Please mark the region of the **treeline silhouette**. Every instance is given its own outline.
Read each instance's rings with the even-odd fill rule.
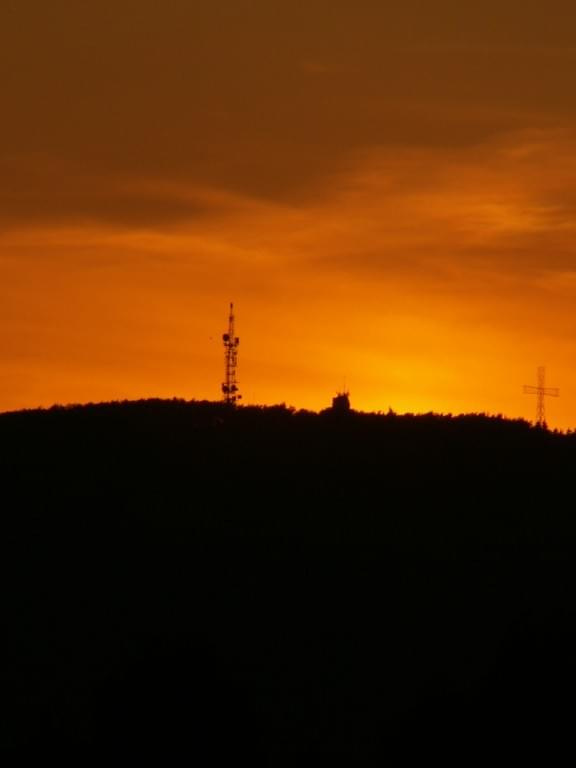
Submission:
[[[294,765],[304,755],[344,757],[352,765],[380,764],[398,749],[406,757],[420,749],[466,761],[506,739],[517,755],[522,744],[536,750],[537,733],[557,733],[572,720],[563,698],[576,681],[572,562],[576,548],[576,526],[572,507],[576,436],[534,428],[526,422],[478,414],[451,416],[296,411],[285,406],[230,408],[221,403],[147,400],[0,414],[3,561],[2,748],[5,752],[169,758],[174,755],[206,765],[249,758],[253,765]]]

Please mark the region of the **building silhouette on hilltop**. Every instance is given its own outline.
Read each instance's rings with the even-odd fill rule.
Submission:
[[[334,398],[333,396],[331,410],[338,413],[345,413],[350,412],[351,409],[349,396],[349,392],[344,391],[339,393],[338,391]]]

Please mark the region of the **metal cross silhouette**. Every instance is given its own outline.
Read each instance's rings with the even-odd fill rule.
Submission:
[[[559,388],[547,388],[545,385],[545,366],[539,366],[537,370],[537,386],[524,385],[523,390],[525,394],[534,394],[537,396],[536,407],[536,425],[542,428],[546,427],[545,414],[545,396],[559,397]]]

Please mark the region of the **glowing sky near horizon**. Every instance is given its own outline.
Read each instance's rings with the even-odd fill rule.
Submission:
[[[570,2],[492,1],[473,6],[452,0],[402,2],[294,0],[93,0],[19,0],[0,7],[0,85],[3,101],[0,147],[0,410],[148,396],[219,399],[223,372],[222,332],[226,329],[228,302],[234,300],[241,340],[238,377],[245,402],[323,409],[338,389],[349,387],[353,407],[363,410],[483,412],[533,419],[535,399],[522,394],[522,384],[536,384],[536,366],[546,365],[549,385],[560,387],[561,397],[547,401],[548,424],[560,428],[576,428],[576,100],[576,7]]]

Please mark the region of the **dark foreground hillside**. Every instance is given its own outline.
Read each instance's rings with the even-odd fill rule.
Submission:
[[[15,754],[72,755],[80,764],[90,757],[168,760],[199,764],[299,765],[304,756],[342,760],[350,765],[380,765],[417,755],[465,764],[480,756],[491,761],[552,752],[572,730],[576,637],[573,565],[576,543],[573,486],[576,440],[499,418],[295,413],[282,407],[227,410],[222,404],[145,401],[0,415],[0,457],[2,561],[1,749]]]

